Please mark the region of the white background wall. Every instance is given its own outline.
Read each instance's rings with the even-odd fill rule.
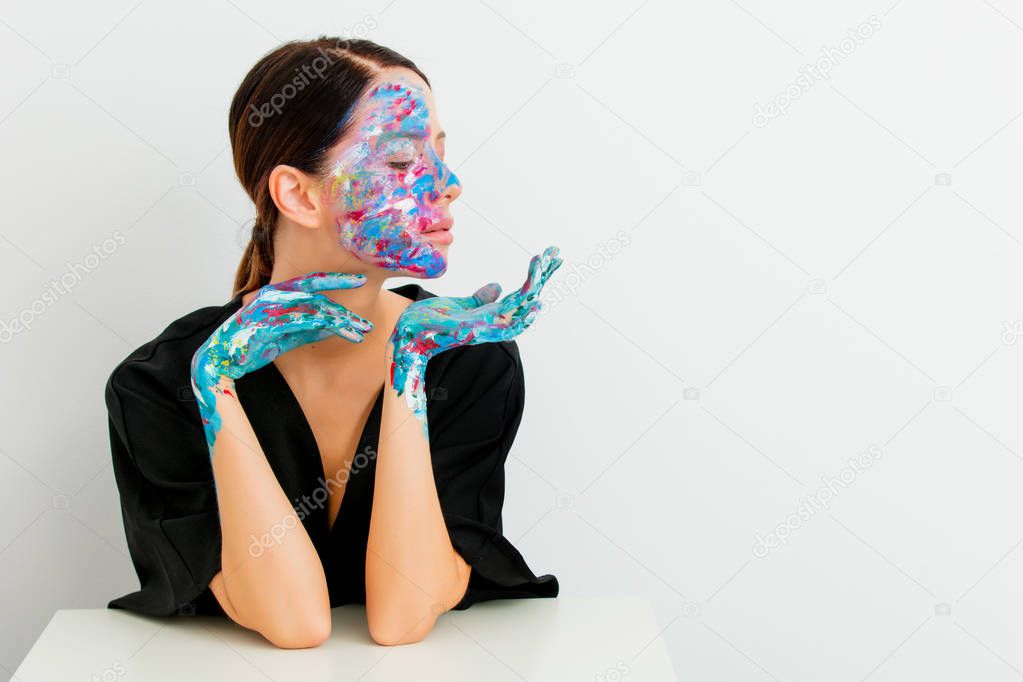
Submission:
[[[1018,679],[1023,676],[1023,503],[1023,387],[1023,205],[1019,202],[1023,151],[1023,7],[1008,0],[624,2],[318,2],[110,0],[96,3],[5,1],[0,8],[1,320],[31,319],[31,330],[2,335],[3,427],[0,431],[0,664],[12,671],[56,608],[98,607],[135,587],[111,473],[102,390],[113,365],[184,312],[226,300],[252,208],[233,175],[226,135],[226,107],[241,77],[262,54],[284,40],[326,34],[363,35],[408,54],[430,75],[449,140],[447,157],[463,181],[451,272],[430,289],[460,296],[491,279],[517,287],[530,255],[555,242],[566,256],[553,306],[520,341],[527,370],[528,407],[508,468],[507,533],[537,573],[556,573],[564,596],[638,592],[652,601],[680,676],[698,680]],[[767,535],[871,446],[880,454],[820,511],[794,520],[787,544],[755,557],[754,534]],[[120,233],[124,240],[52,304],[38,303],[47,284]],[[830,53],[831,75],[794,94],[784,115],[753,121],[754,108],[775,99],[821,58]],[[641,652],[622,650],[580,672],[588,679]],[[841,42],[863,24],[870,38]]]

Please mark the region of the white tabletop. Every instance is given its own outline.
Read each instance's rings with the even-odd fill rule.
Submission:
[[[432,632],[419,643],[390,647],[377,645],[369,638],[362,604],[334,608],[332,636],[325,644],[313,649],[279,650],[258,635],[221,618],[193,616],[152,618],[110,609],[58,610],[11,680],[22,682],[85,680],[116,682],[172,680],[176,682],[275,680],[279,682],[329,680],[481,680],[488,682],[538,680],[615,682],[619,680],[677,680],[649,602],[639,598],[560,598],[552,599],[519,599],[478,603],[466,610],[443,613]]]

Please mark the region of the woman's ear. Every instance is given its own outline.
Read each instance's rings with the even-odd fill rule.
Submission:
[[[320,185],[318,181],[299,169],[281,163],[271,171],[268,182],[270,194],[280,213],[292,221],[304,227],[315,228],[321,225],[321,202],[319,194]]]

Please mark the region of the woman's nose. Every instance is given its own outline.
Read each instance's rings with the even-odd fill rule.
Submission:
[[[461,185],[457,176],[447,165],[442,165],[441,177],[438,184],[441,188],[439,202],[443,202],[449,204],[457,199],[461,193]]]

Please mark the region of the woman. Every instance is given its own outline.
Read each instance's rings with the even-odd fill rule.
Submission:
[[[524,398],[523,371],[514,337],[533,323],[543,285],[561,263],[553,246],[532,260],[524,287],[502,298],[495,283],[466,298],[438,297],[416,284],[384,289],[389,276],[437,277],[447,269],[452,220],[448,209],[460,194],[459,182],[444,162],[444,138],[428,79],[411,61],[370,41],[325,38],[289,43],[268,54],[247,74],[232,102],[229,125],[236,172],[257,208],[257,219],[228,303],[186,314],[124,360],[111,374],[106,390],[113,458],[128,543],[141,588],[108,604],[153,615],[221,613],[284,649],[316,646],[330,635],[330,607],[365,602],[369,634],[380,644],[409,643],[424,638],[442,612],[500,598],[557,597],[556,576],[536,576],[501,531],[505,461],[521,418]]]

